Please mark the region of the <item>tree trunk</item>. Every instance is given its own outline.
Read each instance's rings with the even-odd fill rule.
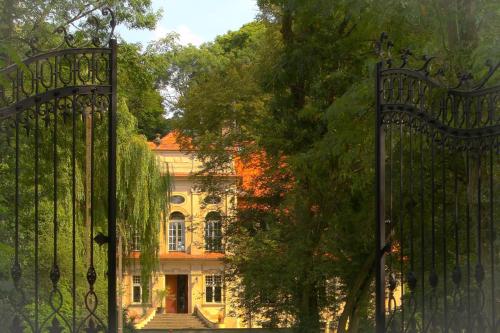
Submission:
[[[478,35],[476,19],[477,19],[477,9],[476,0],[457,0],[453,1],[447,0],[440,0],[442,11],[442,15],[445,19],[446,28],[444,32],[447,43],[448,56],[452,63],[453,69],[456,74],[470,70],[473,60],[473,53],[478,44]]]
[[[361,320],[362,316],[364,316],[366,312],[360,310],[364,310],[369,296],[370,295],[371,285],[373,274],[369,274],[368,280],[366,279],[362,289],[359,292],[356,304],[354,307],[349,324],[349,328],[348,333],[358,333],[360,328],[359,327]],[[372,273],[376,270],[372,269]]]
[[[478,43],[477,26],[476,22],[477,18],[477,9],[476,0],[464,0],[460,9],[463,19],[463,29],[461,38],[462,40],[462,47],[470,52],[477,48]]]
[[[315,333],[319,332],[320,328],[319,321],[319,313],[318,302],[317,295],[318,297],[317,289],[311,282],[305,282],[300,284],[302,289],[300,294],[299,307],[298,320],[299,318],[299,332],[304,333]]]
[[[345,304],[341,315],[339,319],[338,333],[356,332],[351,329],[351,322],[355,326],[359,318],[356,318],[356,314],[360,312],[356,311],[359,304],[362,299],[363,294],[367,294],[370,287],[370,283],[373,278],[375,263],[375,254],[373,253],[368,256],[357,276],[347,296]],[[346,326],[349,322],[349,328]]]

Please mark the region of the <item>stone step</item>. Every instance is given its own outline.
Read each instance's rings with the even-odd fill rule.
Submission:
[[[170,329],[174,329],[193,328],[206,328],[205,326],[201,325],[169,325],[153,324],[149,325],[149,324],[144,327],[145,330],[160,329],[166,330]]]
[[[173,329],[193,328],[206,328],[208,327],[201,325],[203,324],[194,325],[190,325],[180,324],[174,325],[154,324],[147,324],[144,328],[145,330],[152,329],[166,329],[164,330]]]
[[[183,323],[175,322],[150,322],[146,325],[149,326],[161,326],[163,327],[178,326],[193,327],[206,327],[200,322],[181,322]]]
[[[168,313],[164,314],[158,314],[153,317],[145,326],[142,330],[157,329],[161,329],[165,330],[172,329],[205,329],[208,327],[200,319],[193,314],[179,314]]]
[[[163,318],[155,318],[152,320],[159,322],[199,322],[199,320],[194,318],[186,318],[181,320],[181,319]]]
[[[187,326],[198,326],[203,325],[203,323],[198,321],[187,321],[183,322],[167,321],[151,321],[147,324],[155,325],[172,326],[184,325]]]
[[[156,321],[167,322],[165,321],[174,322],[181,322],[179,321],[188,322],[198,322],[199,320],[200,319],[190,318],[188,320],[188,318],[181,320],[169,318],[155,318],[152,320]]]
[[[201,324],[193,325],[179,324],[175,325],[169,324],[171,325],[160,324],[156,324],[152,323],[154,324],[147,324],[145,327],[144,325],[144,329],[170,329],[193,328],[207,328],[207,327]]]

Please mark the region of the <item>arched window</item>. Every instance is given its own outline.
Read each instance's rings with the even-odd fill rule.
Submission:
[[[222,218],[219,212],[211,212],[206,215],[205,223],[205,250],[212,252],[223,252],[222,241]]]
[[[170,214],[169,223],[169,236],[168,240],[169,246],[169,251],[185,251],[185,228],[184,221],[185,223],[185,218],[183,214],[179,212],[174,212]]]

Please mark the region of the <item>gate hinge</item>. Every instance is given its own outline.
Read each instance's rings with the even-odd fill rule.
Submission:
[[[381,250],[381,254],[384,255],[386,253],[390,253],[392,248],[392,246],[391,242],[387,242]]]
[[[100,246],[104,245],[105,243],[109,243],[109,237],[105,235],[101,232],[100,232],[94,237],[94,241]]]

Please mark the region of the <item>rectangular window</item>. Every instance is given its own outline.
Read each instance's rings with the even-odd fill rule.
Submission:
[[[133,238],[132,251],[140,251],[140,235],[138,231],[135,231],[133,235]]]
[[[169,251],[184,251],[185,249],[185,239],[184,222],[179,222],[175,221],[177,222],[170,222],[169,225]]]
[[[222,241],[222,224],[220,220],[210,220],[206,222],[205,235],[205,250],[213,252],[223,252]]]
[[[205,292],[206,302],[209,303],[221,303],[222,301],[222,276],[220,275],[206,275],[205,280]]]
[[[132,300],[133,303],[141,303],[142,301],[142,294],[141,281],[141,277],[139,276],[134,275],[133,278]]]

